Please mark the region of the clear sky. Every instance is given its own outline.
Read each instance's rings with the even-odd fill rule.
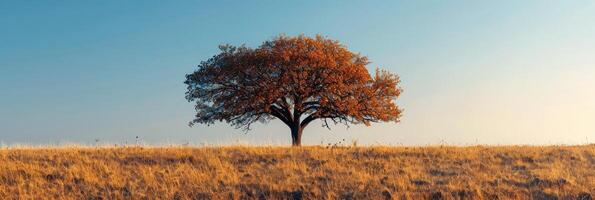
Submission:
[[[248,45],[254,47],[280,33],[313,35],[318,34],[339,40],[352,50],[368,56],[373,63],[368,68],[382,67],[400,75],[404,92],[397,103],[405,110],[402,122],[349,127],[335,126],[330,132],[316,123],[305,129],[304,144],[335,143],[343,139],[364,144],[422,145],[443,143],[460,145],[479,144],[580,144],[595,142],[595,2],[590,0],[546,1],[243,1],[177,1],[174,5],[160,1],[0,1],[0,140],[5,144],[62,144],[68,142],[93,144],[95,139],[108,143],[132,143],[137,135],[142,142],[153,144],[179,144],[189,142],[193,144],[290,144],[289,130],[277,121],[258,126],[246,134],[222,123],[211,126],[186,126],[193,116],[193,105],[184,99],[184,75],[193,72],[199,62],[216,54],[218,44]]]

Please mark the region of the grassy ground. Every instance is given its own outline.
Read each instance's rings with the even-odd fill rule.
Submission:
[[[590,199],[595,193],[595,145],[575,146],[521,147],[516,146],[496,147],[345,147],[336,148],[316,147],[289,148],[285,147],[142,148],[54,148],[6,149],[0,150],[0,198],[5,199],[263,199],[430,199],[434,198],[453,199]]]

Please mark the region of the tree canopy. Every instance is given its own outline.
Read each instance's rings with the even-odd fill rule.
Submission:
[[[338,41],[319,36],[311,38],[303,35],[291,37],[281,35],[263,43],[257,49],[244,46],[220,45],[220,53],[205,61],[201,62],[195,72],[186,75],[187,92],[186,99],[191,102],[195,102],[196,116],[189,124],[211,124],[217,121],[223,121],[248,131],[254,122],[267,122],[275,118],[279,119],[291,129],[292,143],[297,146],[301,145],[302,130],[313,121],[320,119],[325,127],[330,128],[329,123],[357,124],[362,123],[369,126],[371,122],[390,121],[399,122],[402,111],[394,102],[402,90],[398,85],[400,81],[398,76],[387,71],[377,69],[372,76],[365,67],[370,63],[367,57],[350,51]]]

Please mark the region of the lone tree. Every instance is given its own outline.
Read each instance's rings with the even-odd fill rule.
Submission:
[[[378,68],[372,77],[365,66],[370,63],[366,57],[350,51],[337,41],[320,36],[313,38],[304,36],[290,37],[281,35],[269,41],[265,41],[262,45],[255,49],[243,46],[220,45],[220,53],[201,63],[194,73],[186,75],[187,92],[186,99],[190,102],[196,102],[196,118],[189,124],[212,124],[216,121],[224,121],[237,127],[249,130],[252,123],[259,121],[264,123],[277,117],[290,128],[293,146],[301,146],[302,131],[313,121],[321,119],[324,127],[330,128],[329,121],[335,124],[362,123],[368,126],[370,122],[389,121],[399,122],[401,111],[394,101],[401,93],[398,76]]]

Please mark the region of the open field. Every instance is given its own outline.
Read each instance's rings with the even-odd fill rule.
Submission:
[[[178,147],[168,148],[129,147],[125,148],[12,148],[0,150],[0,198],[5,199],[218,199],[424,199],[589,199],[595,194],[595,145],[571,146],[524,147],[518,146],[488,147],[326,147],[211,147],[189,148]]]

